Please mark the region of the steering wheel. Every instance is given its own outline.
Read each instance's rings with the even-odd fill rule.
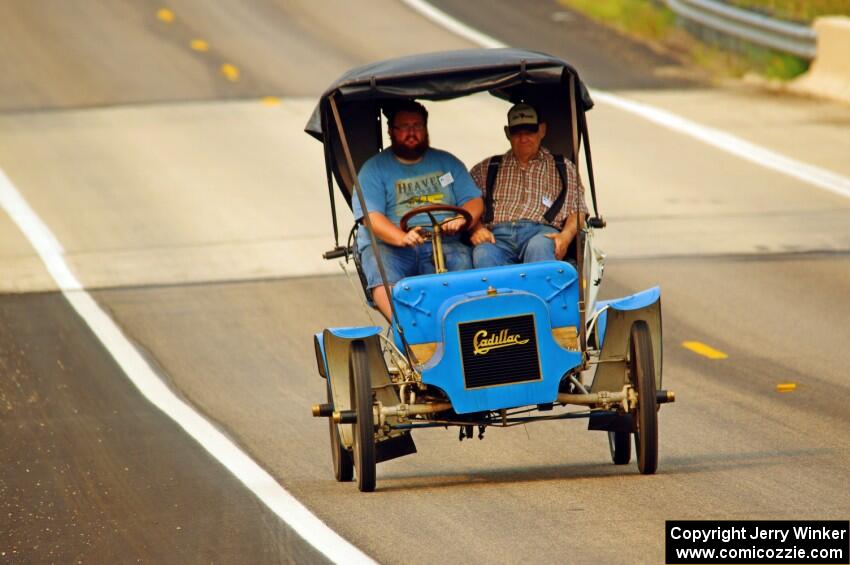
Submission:
[[[431,218],[433,224],[437,223],[432,214],[436,212],[452,212],[456,214],[460,214],[466,221],[465,225],[461,228],[461,232],[467,230],[471,227],[472,221],[472,215],[465,209],[460,207],[448,205],[438,205],[432,205],[420,206],[409,211],[401,218],[400,225],[401,230],[405,232],[409,231],[408,222],[414,217],[423,214],[428,214]],[[454,218],[449,218],[440,223],[446,222]]]

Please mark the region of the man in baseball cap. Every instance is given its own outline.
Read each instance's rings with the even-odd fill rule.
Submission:
[[[513,106],[508,113],[508,125],[504,128],[509,139],[511,134],[521,131],[538,132],[540,125],[537,111],[530,104],[521,103]]]
[[[578,221],[583,223],[587,213],[583,190],[574,165],[563,157],[554,155],[541,145],[546,133],[546,125],[538,110],[528,103],[517,103],[508,110],[505,132],[511,147],[508,152],[485,159],[470,170],[472,178],[481,189],[485,200],[485,210],[480,222],[471,233],[470,239],[474,246],[473,263],[476,268],[565,258],[569,246],[576,234]]]

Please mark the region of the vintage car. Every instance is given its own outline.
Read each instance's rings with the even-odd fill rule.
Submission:
[[[376,463],[416,452],[411,432],[422,428],[458,426],[460,438],[482,437],[486,427],[508,427],[543,420],[587,418],[589,430],[607,431],[612,461],[620,466],[631,461],[631,435],[634,439],[639,473],[654,474],[658,457],[658,408],[675,397],[661,388],[661,329],[660,290],[656,287],[616,300],[597,300],[605,258],[593,244],[593,232],[606,226],[598,213],[586,115],[594,103],[574,68],[562,60],[542,53],[515,49],[473,49],[402,57],[355,68],[333,83],[322,96],[305,130],[323,143],[336,246],[324,258],[358,262],[351,234],[345,247],[339,244],[334,180],[347,206],[356,197],[367,210],[356,175],[362,163],[382,149],[381,108],[399,99],[446,100],[485,91],[507,101],[532,103],[547,117],[546,147],[578,164],[582,147],[593,212],[580,227],[568,261],[550,261],[446,273],[442,265],[440,224],[434,215],[444,207],[427,206],[411,211],[402,223],[419,213],[431,216],[436,274],[405,278],[391,288],[392,320],[386,332],[377,326],[328,328],[313,336],[319,373],[327,385],[327,402],[313,406],[313,416],[328,418],[334,474],[338,481],[356,480],[361,492],[376,489]],[[355,225],[352,231],[370,227],[366,213],[363,226]]]

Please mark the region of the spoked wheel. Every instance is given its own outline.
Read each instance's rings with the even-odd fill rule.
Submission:
[[[351,453],[342,446],[339,433],[339,424],[334,423],[333,418],[328,418],[330,435],[330,445],[335,479],[340,482],[347,482],[352,480],[354,471],[353,463]],[[327,393],[328,404],[333,404],[333,400],[330,382],[328,380]]]
[[[373,401],[370,376],[368,368],[368,358],[365,344],[361,342],[353,342],[350,352],[349,363],[349,371],[351,398],[351,406],[356,412],[356,422],[353,426],[353,458],[356,471],[358,488],[362,492],[369,492],[374,491],[376,483],[376,456],[374,432]]]
[[[641,474],[654,474],[657,468],[658,456],[658,436],[656,391],[653,354],[651,338],[648,326],[643,320],[635,322],[631,327],[630,342],[630,376],[632,385],[638,393],[637,407],[635,416],[637,427],[635,434],[635,445],[637,453],[638,467]]]
[[[621,465],[628,464],[631,459],[631,435],[629,432],[609,431],[608,434],[609,446],[612,460],[615,465]]]

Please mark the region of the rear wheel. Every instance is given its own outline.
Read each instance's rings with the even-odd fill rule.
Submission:
[[[354,468],[351,453],[342,446],[339,431],[339,424],[334,423],[333,418],[328,418],[329,425],[330,445],[335,479],[340,482],[347,482],[352,480]],[[334,405],[330,381],[328,378],[327,395],[327,400],[329,404]]]
[[[639,471],[643,474],[654,474],[657,468],[658,456],[658,440],[657,407],[654,362],[651,337],[648,326],[645,321],[639,320],[632,325],[630,339],[630,376],[632,385],[637,392],[638,397],[635,417],[637,428],[635,435],[635,444]]]
[[[368,357],[365,344],[361,342],[353,342],[351,347],[349,361],[349,371],[351,398],[351,406],[356,412],[356,422],[353,426],[353,458],[356,471],[358,488],[362,492],[369,492],[374,491],[376,482],[376,455],[374,435],[373,399],[371,385],[371,380],[368,368]]]
[[[612,460],[615,465],[621,465],[628,464],[631,459],[631,435],[629,432],[609,431],[608,434],[609,446]]]

